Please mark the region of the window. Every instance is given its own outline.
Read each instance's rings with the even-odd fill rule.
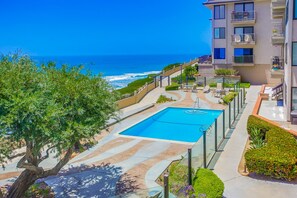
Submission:
[[[250,38],[250,41],[254,41],[254,27],[235,27],[234,30],[234,34],[238,36],[234,37],[235,40],[236,37],[240,37],[240,42],[244,42],[246,40],[244,39],[248,37],[246,36],[250,36],[251,40]],[[234,39],[233,41],[235,41]]]
[[[292,66],[297,66],[297,42],[293,42],[292,45]]]
[[[252,19],[250,20],[254,19],[254,3],[238,3],[234,4],[233,20],[234,19],[239,20],[248,19]]]
[[[225,19],[225,5],[217,5],[215,6],[214,7],[214,19]]]
[[[292,98],[291,103],[292,107],[291,105],[292,111],[294,110],[297,110],[297,88],[296,87],[292,87]]]
[[[214,59],[225,59],[225,48],[214,48]]]
[[[253,49],[251,48],[235,48],[234,51],[234,63],[252,63],[254,62]]]
[[[214,28],[214,38],[217,39],[225,39],[225,28],[223,27],[219,27],[221,28]]]

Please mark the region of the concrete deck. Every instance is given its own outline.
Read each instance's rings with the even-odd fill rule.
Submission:
[[[238,197],[243,198],[257,197],[270,198],[270,197],[277,198],[293,198],[297,197],[297,185],[284,182],[276,180],[270,180],[266,178],[260,177],[254,178],[240,175],[237,170],[238,170],[238,166],[241,159],[248,136],[246,128],[248,116],[251,114],[259,92],[260,90],[260,86],[253,86],[247,90],[248,94],[246,100],[247,104],[243,112],[231,137],[225,147],[220,157],[214,167],[214,172],[221,178],[225,185],[225,189],[224,194],[225,197],[236,198]]]

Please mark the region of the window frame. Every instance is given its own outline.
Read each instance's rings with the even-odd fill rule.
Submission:
[[[242,3],[235,3],[234,6],[234,11],[236,12],[235,6],[238,5],[243,5],[243,11],[241,12],[249,12],[245,10],[245,5],[248,4],[253,4],[253,13],[255,10],[255,3],[253,2],[244,2]],[[238,12],[240,12],[239,10]]]
[[[214,33],[213,38],[216,39],[226,39],[226,28],[224,27],[214,27]],[[218,29],[219,33],[219,38],[216,38],[216,29]],[[220,33],[222,32],[219,30],[224,29],[223,31],[224,33],[222,38]]]
[[[293,57],[294,53],[294,50],[293,52],[294,46],[295,43],[296,47],[296,52],[295,53],[296,55],[297,56],[297,41],[293,41],[292,43],[291,52],[291,64],[292,66],[297,66],[297,63],[294,65],[294,61],[293,63],[294,57],[293,59],[294,55]],[[296,59],[297,59],[297,57],[296,56]]]
[[[213,18],[215,20],[219,20],[226,19],[226,12],[225,5],[214,5],[214,9]],[[221,16],[220,7],[223,6],[224,8],[224,14],[223,18],[221,18],[220,14]],[[220,8],[218,9],[219,13],[218,14],[218,18],[216,18],[216,7]]]
[[[297,0],[293,0],[293,20],[297,20]]]
[[[226,48],[219,48],[214,48],[214,59],[217,60],[225,60],[226,58]],[[216,58],[216,51],[215,53],[216,49],[220,50],[219,51],[219,58]],[[224,58],[221,58],[221,50],[223,49],[224,51]]]
[[[297,89],[297,87],[291,87],[291,109],[290,107],[291,111],[293,111],[293,89]],[[297,110],[297,109],[296,108],[296,110]]]

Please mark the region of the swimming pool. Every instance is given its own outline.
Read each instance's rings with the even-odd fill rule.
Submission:
[[[119,133],[120,135],[141,137],[158,139],[176,141],[180,141],[184,142],[191,143],[197,142],[202,135],[204,130],[206,130],[214,123],[215,119],[219,117],[222,112],[221,110],[213,110],[203,109],[193,110],[190,108],[183,108],[169,107],[153,115],[138,123]]]

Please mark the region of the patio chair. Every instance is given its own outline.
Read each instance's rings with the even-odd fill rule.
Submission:
[[[234,34],[234,42],[236,43],[240,43],[242,39],[241,40],[241,36],[236,34],[235,36]]]
[[[246,43],[250,43],[254,40],[253,39],[251,34],[245,34],[244,36],[244,40]]]
[[[206,85],[203,90],[203,93],[209,93],[210,92],[210,88],[209,85]]]
[[[215,91],[215,97],[221,97],[221,95],[225,94],[225,90],[223,88],[223,84],[221,83],[217,83],[217,87]]]

